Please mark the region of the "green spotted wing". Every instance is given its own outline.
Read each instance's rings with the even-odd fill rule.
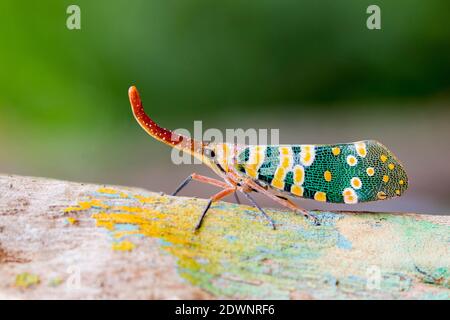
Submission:
[[[353,203],[380,200],[401,195],[407,188],[408,179],[404,168],[394,155],[384,146],[375,140],[367,140],[358,142],[330,145],[284,145],[250,146],[243,149],[237,157],[237,169],[242,173],[277,191],[289,193],[290,195],[335,203]]]

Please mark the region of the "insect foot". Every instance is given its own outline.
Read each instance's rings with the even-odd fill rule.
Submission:
[[[317,215],[310,213],[309,212],[309,217],[308,215],[309,220],[313,222],[314,226],[321,226],[320,220],[317,216]]]

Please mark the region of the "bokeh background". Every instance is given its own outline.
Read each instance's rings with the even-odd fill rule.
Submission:
[[[450,25],[448,1],[428,0],[368,1],[364,0],[318,1],[253,0],[248,1],[174,0],[19,1],[1,0],[0,8],[0,173],[49,177],[78,181],[136,186],[170,193],[191,171],[212,175],[208,170],[198,165],[175,166],[170,159],[170,149],[147,136],[132,118],[127,96],[127,88],[133,83],[140,89],[146,108],[155,119],[166,127],[192,129],[194,120],[203,120],[203,128],[279,128],[281,143],[325,143],[346,142],[370,138],[379,140],[395,152],[405,165],[410,177],[410,189],[403,197],[379,203],[357,205],[356,209],[450,214],[450,125]],[[371,3],[381,6],[382,30],[368,30],[366,9]],[[81,30],[68,30],[66,9],[72,3],[81,7]],[[217,190],[193,184],[183,194],[206,197]],[[306,200],[301,202],[307,208],[330,207]],[[274,205],[261,198],[264,205]],[[350,209],[339,204],[337,209]]]

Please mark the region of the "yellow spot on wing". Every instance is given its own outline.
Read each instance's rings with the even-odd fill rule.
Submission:
[[[280,154],[283,155],[289,155],[290,153],[290,148],[288,147],[280,147]]]
[[[362,183],[360,179],[357,177],[353,177],[351,180],[351,186],[355,189],[360,189],[362,187]]]
[[[404,180],[400,180],[399,183],[400,185],[404,185]]]
[[[281,190],[284,189],[284,183],[283,181],[278,179],[274,179],[273,181],[272,179],[271,185],[276,188]]]
[[[387,196],[385,192],[381,191],[377,193],[377,198],[381,200],[383,200],[387,198]]]
[[[351,188],[347,188],[343,191],[343,195],[346,196],[348,196],[353,194],[353,190]]]
[[[332,176],[331,172],[327,170],[327,171],[324,172],[324,179],[328,182],[330,182],[332,180]]]
[[[288,169],[290,166],[291,162],[291,158],[289,156],[285,156],[284,158],[283,156],[282,163],[283,164],[281,164],[283,168]]]
[[[347,157],[347,161],[348,165],[353,166],[355,166],[357,163],[357,159],[352,155],[348,155]]]
[[[333,149],[332,147],[332,152],[334,156],[338,156],[339,155],[341,151],[339,147],[334,147]]]
[[[303,166],[297,165],[294,168],[294,173],[293,180],[294,178],[294,183],[298,185],[302,185],[304,181],[304,170]]]
[[[317,201],[324,202],[326,202],[326,193],[319,191],[317,191],[314,195],[314,199]]]
[[[304,162],[308,163],[311,159],[311,154],[309,153],[307,153],[305,154],[303,160],[304,158]]]
[[[283,167],[278,167],[274,175],[274,178],[271,183],[272,186],[278,189],[284,189],[284,180],[286,172]]]
[[[315,150],[313,145],[305,145],[301,147],[300,158],[301,162],[304,166],[308,166],[312,164],[314,162],[315,154]]]
[[[360,156],[364,158],[367,154],[366,145],[364,142],[357,142],[359,143],[355,143],[355,147],[358,154]]]
[[[400,190],[396,189],[398,190],[395,190],[395,193],[398,195],[400,195]]]
[[[369,167],[366,169],[366,173],[369,175],[367,176],[373,176],[375,172],[375,171],[373,167]]]
[[[304,190],[303,187],[296,185],[292,185],[290,190],[292,194],[302,197],[303,195]]]
[[[256,179],[258,175],[258,171],[260,167],[264,161],[265,157],[265,152],[266,148],[262,146],[254,146],[250,147],[250,152],[249,159],[246,165],[245,166],[246,174],[251,177]]]
[[[274,175],[274,179],[283,180],[285,176],[285,172],[284,168],[278,167]]]
[[[245,166],[246,173],[249,177],[256,178],[257,178],[258,173],[255,165],[250,164]]]
[[[383,163],[386,162],[387,158],[387,156],[383,154],[380,156],[380,159]]]
[[[388,166],[389,169],[392,170],[396,167],[395,166],[393,163],[390,163]]]
[[[358,198],[356,192],[351,188],[345,188],[343,191],[343,193],[344,203],[349,204],[354,204],[358,202]]]
[[[387,183],[389,180],[389,176],[385,175],[384,175],[382,179],[383,181],[383,182]]]

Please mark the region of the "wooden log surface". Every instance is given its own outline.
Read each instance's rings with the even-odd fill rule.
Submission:
[[[0,179],[0,298],[25,299],[96,299],[100,298],[147,299],[201,299],[205,298],[248,299],[450,299],[450,216],[438,216],[409,214],[317,212],[322,226],[314,226],[302,217],[288,211],[267,210],[278,224],[278,230],[271,230],[257,211],[249,206],[220,202],[213,206],[200,231],[194,234],[193,228],[207,200],[183,197],[172,197],[134,188],[76,183],[39,178],[2,175]]]

